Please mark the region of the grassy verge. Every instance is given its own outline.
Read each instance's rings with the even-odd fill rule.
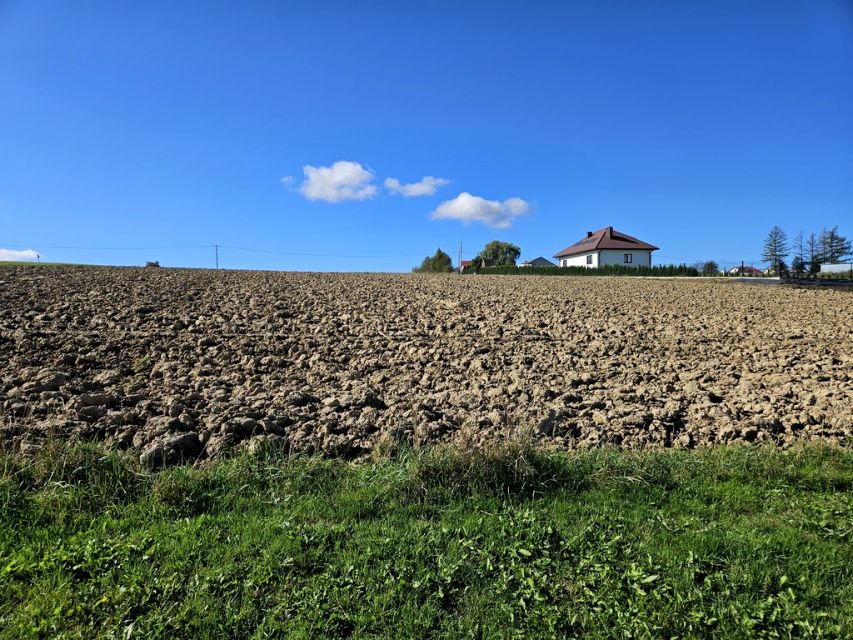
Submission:
[[[156,475],[145,474],[128,459],[89,447],[47,451],[34,461],[0,458],[0,637],[235,637],[401,637],[571,637],[600,638],[721,637],[853,637],[853,452],[809,447],[792,454],[757,448],[722,448],[693,452],[607,452],[550,455],[517,445],[485,453],[399,452],[385,460],[361,464],[288,457],[272,452],[241,456],[205,469],[174,468]]]

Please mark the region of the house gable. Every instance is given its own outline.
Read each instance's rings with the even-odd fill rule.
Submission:
[[[541,256],[524,262],[519,266],[536,267],[550,267],[557,266],[552,262],[545,258]]]

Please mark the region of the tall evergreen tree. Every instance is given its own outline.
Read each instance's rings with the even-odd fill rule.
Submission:
[[[794,239],[792,248],[793,254],[791,269],[799,278],[805,269],[805,245],[803,233],[801,229]]]
[[[818,239],[815,233],[811,232],[806,240],[805,250],[806,248],[806,265],[811,276],[814,276],[819,272],[821,259]]]
[[[818,241],[822,261],[831,264],[836,264],[842,261],[851,254],[851,242],[845,237],[838,233],[838,227],[836,226],[831,229],[822,231]]]
[[[804,231],[800,230],[794,239],[792,249],[794,258],[799,258],[800,263],[805,263],[805,242],[803,232]]]
[[[803,260],[799,255],[795,255],[792,260],[791,267],[792,272],[798,277],[802,276],[805,269],[805,264]]]
[[[780,227],[774,226],[770,231],[765,241],[762,255],[762,259],[772,265],[777,275],[781,275],[784,264],[783,260],[789,253],[786,234]]]

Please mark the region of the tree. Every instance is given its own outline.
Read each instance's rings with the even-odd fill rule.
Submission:
[[[800,263],[805,264],[805,243],[802,229],[800,230],[794,239],[792,247],[794,259],[795,261],[798,257]],[[795,263],[792,259],[792,265]]]
[[[707,276],[718,275],[719,271],[719,266],[714,260],[710,260],[705,262],[701,265],[701,273]]]
[[[821,259],[818,240],[814,232],[811,232],[807,238],[805,247],[806,251],[806,266],[810,275],[814,276],[819,272]]]
[[[819,238],[818,243],[820,250],[821,261],[831,264],[837,264],[851,254],[851,243],[846,237],[842,236],[838,233],[838,227],[836,226],[829,230],[823,230]]]
[[[762,256],[762,260],[771,264],[777,275],[781,275],[783,260],[788,254],[787,236],[783,230],[778,226],[774,226],[770,231],[765,241]]]
[[[801,277],[805,269],[805,264],[803,258],[798,255],[796,255],[792,260],[791,268],[797,277]]]
[[[413,272],[422,273],[448,273],[454,270],[450,256],[439,248],[433,256],[429,257],[425,257],[420,266],[413,268]]]
[[[475,265],[482,261],[490,265],[501,266],[514,266],[520,255],[521,251],[519,247],[510,243],[495,240],[487,243],[483,249],[474,260]]]

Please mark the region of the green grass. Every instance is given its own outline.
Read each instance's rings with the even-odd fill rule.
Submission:
[[[827,448],[807,448],[791,453],[755,448],[719,448],[701,451],[545,453],[518,444],[480,453],[394,451],[386,459],[357,463],[291,457],[272,451],[240,456],[204,469],[178,467],[153,475],[141,471],[129,459],[88,446],[65,449],[55,444],[34,460],[0,457],[0,638],[270,637],[439,638],[581,637],[588,638],[853,638],[853,452]]]

